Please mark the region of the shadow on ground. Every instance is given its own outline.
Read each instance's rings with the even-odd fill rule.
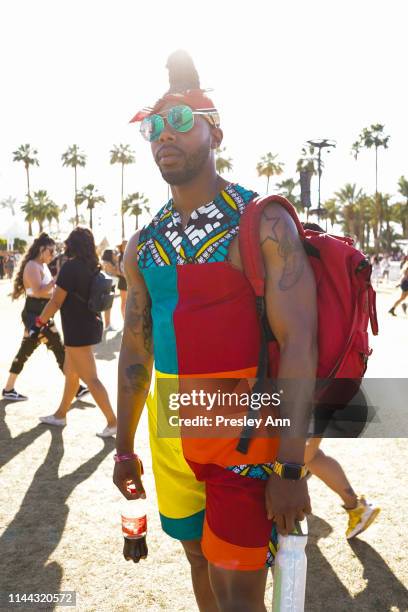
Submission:
[[[46,432],[46,428],[40,424],[30,430],[24,432],[13,438],[5,420],[7,404],[12,403],[6,400],[0,400],[0,468],[6,464],[35,441],[39,436]]]
[[[31,483],[28,488],[17,513],[0,538],[1,555],[0,560],[0,592],[34,592],[39,591],[33,585],[41,585],[41,593],[58,593],[60,589],[64,568],[56,562],[49,563],[48,559],[58,545],[64,532],[69,510],[67,499],[79,484],[89,478],[114,447],[114,439],[103,440],[104,446],[99,452],[71,473],[59,478],[58,474],[59,466],[64,454],[62,430],[51,428],[51,442],[45,461],[37,470]],[[39,426],[32,431],[30,438],[33,439],[45,430]],[[25,478],[22,473],[20,482],[15,484],[20,487]],[[51,603],[46,609],[55,609]],[[26,446],[29,438],[23,439]],[[37,522],[40,515],[41,521]]]
[[[106,333],[104,333],[103,341],[95,347],[94,352],[95,358],[98,359],[109,361],[115,360],[118,352],[119,352],[121,343],[122,333],[123,332],[119,331],[113,336],[108,339]]]
[[[395,610],[405,610],[408,602],[408,591],[404,586],[395,576],[378,553],[366,542],[356,539],[349,543],[345,540],[344,546],[350,546],[364,568],[363,576],[366,581],[366,587],[357,596],[352,597],[318,547],[318,539],[327,537],[331,533],[332,529],[329,524],[319,517],[313,515],[308,518],[309,530],[309,536],[307,550],[308,563],[305,612],[316,612],[322,610],[329,610],[333,612],[366,612],[390,610],[393,605]]]

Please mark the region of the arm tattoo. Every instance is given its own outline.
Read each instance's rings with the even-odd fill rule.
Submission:
[[[268,224],[268,229],[266,235],[261,242],[261,247],[268,239],[278,244],[278,255],[282,258],[284,263],[282,275],[279,281],[279,287],[281,291],[285,291],[294,287],[301,277],[304,269],[304,261],[302,256],[303,250],[302,244],[298,238],[291,235],[291,230],[289,225],[283,220],[284,226],[278,224],[282,219],[275,216],[268,216],[268,212],[263,211],[263,218],[267,220]]]
[[[270,228],[266,236],[261,243],[262,246],[267,240],[271,240],[274,242],[278,243],[279,239],[276,233],[276,228],[281,218],[277,217],[269,217],[267,213],[263,211],[263,217],[269,222]]]
[[[128,292],[128,296],[126,306],[126,325],[133,333],[137,333],[136,331],[141,321],[142,317],[138,303],[137,297],[139,292],[133,289]]]
[[[147,393],[149,388],[150,381],[150,377],[148,372],[146,368],[141,364],[132,364],[127,367],[125,371],[126,380],[126,384],[123,386],[123,390],[127,393],[132,394],[136,392],[143,392]]]
[[[147,302],[142,312],[142,310],[138,302],[139,291],[133,289],[129,292],[126,307],[126,326],[133,335],[143,335],[143,341],[145,350],[151,355],[153,351],[152,334],[151,302],[150,295],[147,296]]]
[[[152,334],[152,328],[151,305],[151,300],[149,295],[148,298],[148,302],[145,307],[143,311],[143,330],[144,346],[146,351],[151,355],[153,351]]]
[[[301,243],[298,237],[293,237],[287,223],[285,223],[285,229],[282,237],[279,242],[278,252],[284,261],[284,266],[281,278],[279,282],[279,288],[283,291],[289,290],[295,286],[301,277],[304,269],[303,248]]]

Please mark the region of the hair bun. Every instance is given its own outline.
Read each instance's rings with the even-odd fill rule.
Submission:
[[[172,53],[169,57],[167,61],[166,67],[169,73],[169,89],[167,93],[180,93],[190,89],[200,89],[200,83],[199,76],[191,56],[184,50],[180,49]]]

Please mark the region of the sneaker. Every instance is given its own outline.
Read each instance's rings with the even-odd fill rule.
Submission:
[[[401,305],[404,313],[405,315],[407,312],[407,305],[408,304],[404,303]]]
[[[57,426],[60,427],[64,427],[66,424],[66,418],[60,419],[56,418],[54,415],[51,415],[47,416],[39,417],[39,420],[43,423],[49,425]]]
[[[76,394],[76,398],[79,399],[80,399],[89,393],[89,389],[87,386],[81,385],[80,385],[78,390]]]
[[[367,502],[362,495],[358,500],[357,506],[352,509],[346,509],[349,516],[349,521],[346,533],[346,538],[351,539],[359,534],[369,527],[376,518],[380,511],[380,507],[373,507],[373,505]]]
[[[111,325],[110,325],[105,328],[105,332],[116,331],[116,328]]]
[[[4,389],[2,391],[2,397],[5,399],[12,401],[23,401],[28,400],[28,397],[18,393],[14,388],[8,391]]]
[[[397,316],[396,315],[393,308],[392,308],[387,312],[393,316]]]
[[[106,426],[102,432],[95,433],[97,434],[95,435],[101,438],[107,438],[115,436],[117,432],[117,427],[115,426],[111,426],[113,427]]]

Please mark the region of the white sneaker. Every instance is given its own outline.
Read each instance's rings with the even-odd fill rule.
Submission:
[[[97,432],[96,435],[97,436],[101,438],[106,438],[115,436],[117,432],[117,427],[115,426],[110,427],[106,426],[102,432]]]
[[[39,419],[42,423],[46,424],[60,427],[64,427],[66,424],[66,418],[60,419],[57,418],[53,415],[49,415],[47,416],[39,417]]]

